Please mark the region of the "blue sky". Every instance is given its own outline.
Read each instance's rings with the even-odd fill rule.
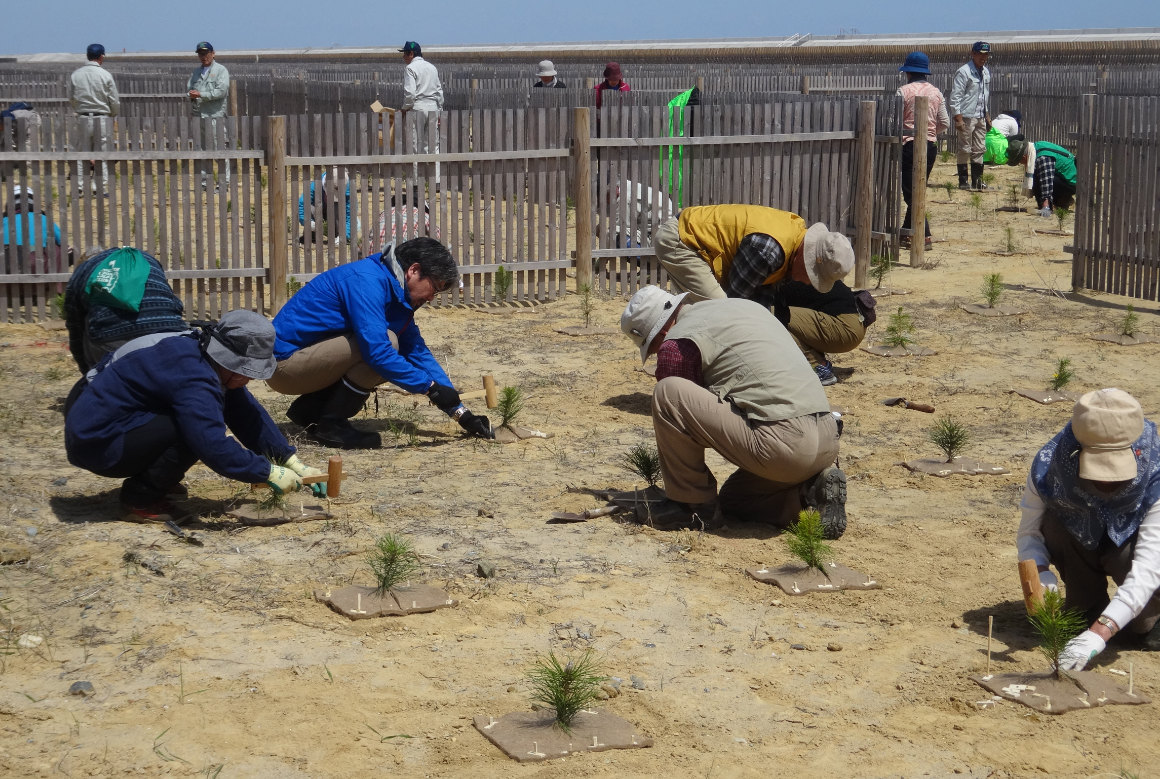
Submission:
[[[944,1],[921,4],[879,0],[835,0],[785,4],[766,0],[715,0],[711,3],[682,0],[637,0],[631,3],[440,0],[433,2],[396,2],[293,0],[230,0],[226,2],[180,3],[137,0],[8,0],[0,27],[0,53],[79,51],[96,40],[113,50],[191,50],[197,41],[207,39],[220,49],[332,46],[400,45],[409,38],[424,44],[713,37],[783,36],[797,33],[836,34],[840,26],[875,33],[975,30],[1160,26],[1159,0],[1122,0],[1098,3],[1060,0],[1037,4],[971,3]]]

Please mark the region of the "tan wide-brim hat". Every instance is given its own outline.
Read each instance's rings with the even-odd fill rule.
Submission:
[[[646,362],[650,345],[660,331],[673,315],[677,308],[688,293],[673,295],[658,287],[650,285],[639,290],[629,302],[622,315],[620,325],[622,330],[640,349],[642,363]]]
[[[1079,461],[1079,477],[1088,480],[1109,482],[1133,480],[1137,474],[1137,463],[1133,445],[1144,432],[1144,416],[1140,404],[1128,393],[1111,387],[1084,394],[1073,407],[1072,431],[1082,448]]]
[[[816,223],[807,230],[804,241],[804,260],[806,272],[813,287],[821,293],[829,293],[835,282],[843,278],[853,269],[855,262],[855,255],[849,240],[846,236],[836,232],[830,232],[824,224]]]

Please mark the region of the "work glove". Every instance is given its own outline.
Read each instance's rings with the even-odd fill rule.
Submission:
[[[1053,209],[1049,206],[1045,206],[1039,211],[1039,215],[1044,218],[1049,218],[1053,216]]]
[[[290,469],[301,478],[322,476],[325,474],[321,470],[307,466],[299,460],[296,454],[290,456],[284,463],[285,467]],[[307,485],[315,497],[326,497],[327,491],[327,482],[317,482]]]
[[[434,383],[426,392],[432,403],[449,415],[461,405],[460,394],[452,387]]]
[[[266,484],[275,492],[280,495],[300,490],[303,486],[300,476],[288,467],[277,465],[272,465]]]
[[[1058,580],[1055,574],[1050,571],[1041,571],[1039,574],[1039,580],[1041,585],[1045,591],[1051,591],[1058,592]]]
[[[487,439],[494,439],[495,435],[491,428],[489,417],[483,415],[477,416],[465,410],[458,420],[461,427],[468,433]]]
[[[1106,644],[1101,637],[1089,629],[1079,635],[1068,642],[1060,656],[1060,670],[1082,671],[1088,662],[1105,648]]]

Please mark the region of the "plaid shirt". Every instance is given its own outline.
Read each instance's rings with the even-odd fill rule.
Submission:
[[[702,360],[700,351],[695,342],[689,339],[665,340],[659,348],[655,377],[657,381],[673,376],[686,379],[700,386],[705,386],[702,371]]]
[[[1037,155],[1034,164],[1034,180],[1037,187],[1041,205],[1054,207],[1054,186],[1055,166],[1054,159],[1047,155]]]
[[[761,233],[751,233],[742,239],[729,271],[728,277],[723,287],[728,297],[752,300],[767,306],[773,304],[773,290],[776,285],[763,286],[763,282],[771,275],[781,269],[785,263],[785,257],[783,249],[777,241],[769,235]]]

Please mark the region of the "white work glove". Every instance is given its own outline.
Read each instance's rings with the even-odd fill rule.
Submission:
[[[301,479],[294,471],[289,468],[278,465],[272,465],[266,484],[279,495],[300,490],[303,486]]]
[[[1053,211],[1050,206],[1045,206],[1039,211],[1039,215],[1043,218],[1049,218],[1053,216]]]
[[[1105,648],[1106,642],[1098,635],[1089,629],[1079,635],[1068,642],[1060,656],[1060,670],[1082,671],[1088,662]]]
[[[285,467],[290,469],[301,478],[322,476],[325,474],[319,469],[307,466],[298,459],[296,455],[291,455],[284,463]],[[319,483],[317,482],[309,485],[311,491],[315,497],[326,497],[328,483],[324,482]]]
[[[1039,580],[1041,585],[1045,591],[1051,591],[1058,592],[1058,580],[1055,574],[1050,571],[1039,572]]]

